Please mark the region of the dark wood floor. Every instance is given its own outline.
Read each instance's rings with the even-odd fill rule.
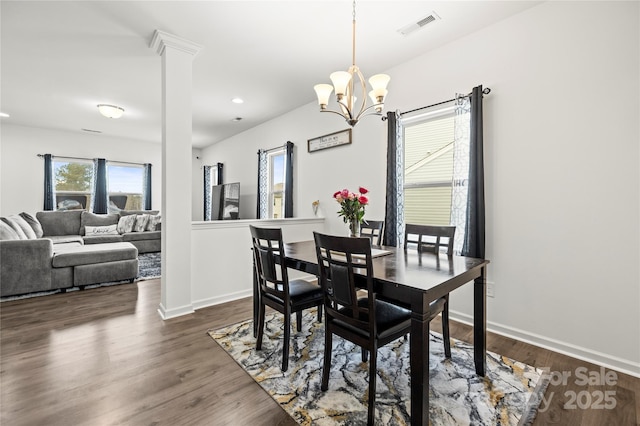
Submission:
[[[162,322],[157,312],[160,298],[159,280],[150,281],[1,303],[0,308],[0,424],[8,425],[296,425],[280,408],[207,334],[206,330],[248,319],[251,314],[251,300],[245,299],[199,310],[193,314]],[[597,366],[500,336],[488,334],[488,349],[538,367],[548,367],[553,371],[569,371],[572,375],[567,385],[550,386],[545,396],[551,400],[548,409],[538,414],[534,425],[636,425],[640,415],[640,379],[617,373],[617,384],[612,386],[579,386],[574,383],[576,369],[583,366],[589,371],[600,371]],[[584,394],[576,403],[586,404],[586,398],[606,390],[614,393],[615,409],[564,409],[571,392]],[[472,330],[468,326],[452,323],[452,336],[467,341],[472,340]]]

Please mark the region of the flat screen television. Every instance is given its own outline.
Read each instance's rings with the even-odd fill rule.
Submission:
[[[234,220],[239,218],[240,186],[240,182],[232,183],[212,186],[211,195],[211,220]]]

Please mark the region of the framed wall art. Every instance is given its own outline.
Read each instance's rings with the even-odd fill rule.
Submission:
[[[344,130],[333,133],[308,140],[308,152],[313,152],[325,149],[343,145],[347,144],[351,144],[352,140],[352,129],[349,128]]]

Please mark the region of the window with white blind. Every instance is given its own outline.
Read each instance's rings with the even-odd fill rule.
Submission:
[[[439,225],[449,225],[451,212],[452,177],[453,171],[454,115],[453,108],[447,108],[429,113],[420,118],[416,117],[403,121],[404,135],[404,223]]]
[[[268,154],[268,176],[269,181],[268,196],[268,218],[284,218],[285,196],[285,172],[286,152],[285,148],[273,151]]]

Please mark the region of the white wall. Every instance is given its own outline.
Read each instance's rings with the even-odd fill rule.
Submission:
[[[366,75],[387,71],[392,77],[386,110],[408,110],[451,98],[455,92],[468,92],[478,83],[493,89],[484,102],[487,221],[487,256],[491,261],[488,280],[495,282],[495,298],[488,300],[487,315],[490,329],[640,376],[640,276],[638,262],[640,258],[639,95],[639,4],[635,2],[547,2],[390,70],[363,70]],[[297,217],[311,217],[311,202],[319,198],[329,232],[346,233],[346,229],[336,216],[337,204],[330,198],[335,190],[363,185],[369,187],[371,203],[366,218],[383,218],[386,159],[386,126],[376,118],[367,118],[354,128],[353,144],[308,154],[306,140],[348,127],[337,116],[318,113],[316,104],[310,104],[202,151],[204,163],[225,162],[226,180],[242,182],[242,217],[255,217],[256,149],[270,148],[292,140],[295,144],[294,210]],[[452,293],[452,309],[459,320],[472,319],[472,295],[469,288]]]
[[[95,135],[82,132],[70,132],[49,130],[19,126],[2,123],[0,130],[0,215],[5,216],[22,212],[34,213],[43,209],[44,193],[44,161],[36,155],[49,153],[55,156],[67,156],[91,158],[104,158],[108,160],[152,164],[152,208],[160,210],[162,193],[161,176],[162,171],[161,156],[161,145],[152,143],[115,138],[102,134]]]

